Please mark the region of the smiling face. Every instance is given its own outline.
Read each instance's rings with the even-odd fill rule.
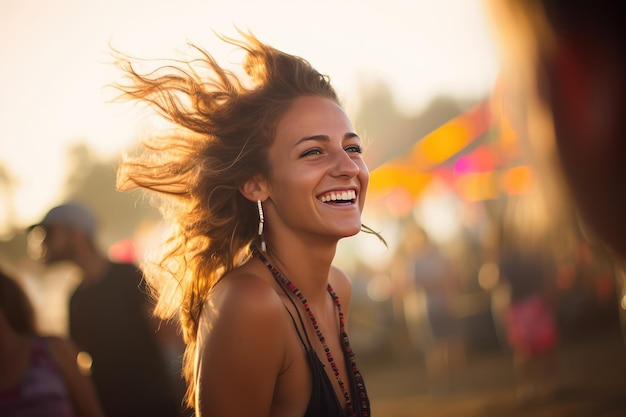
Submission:
[[[369,177],[369,172],[362,158],[361,142],[345,112],[335,101],[326,98],[305,96],[296,99],[277,125],[276,136],[269,152],[271,170],[269,180],[269,198],[263,203],[270,233],[275,234],[282,228],[319,237],[327,237],[335,240],[358,233],[361,227],[361,218]]]

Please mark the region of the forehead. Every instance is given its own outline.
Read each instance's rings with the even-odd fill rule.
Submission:
[[[322,97],[308,96],[304,96],[296,99],[279,121],[276,132],[276,139],[290,139],[295,141],[303,137],[313,135],[325,135],[330,136],[339,135],[342,137],[348,132],[353,132],[353,127],[343,108],[337,103],[331,99]]]

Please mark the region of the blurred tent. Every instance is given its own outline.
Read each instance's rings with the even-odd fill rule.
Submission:
[[[469,202],[483,201],[500,198],[502,196],[526,194],[533,188],[533,171],[523,156],[518,139],[511,125],[509,115],[505,112],[500,86],[496,85],[492,94],[461,114],[450,120],[424,137],[418,139],[406,155],[386,162],[372,172],[370,182],[369,192],[372,199],[391,201],[397,205],[410,207],[418,202],[423,191],[436,179],[441,180],[462,199]]]

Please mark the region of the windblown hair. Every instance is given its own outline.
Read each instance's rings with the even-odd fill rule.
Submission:
[[[279,120],[296,98],[303,96],[319,96],[338,101],[337,95],[326,76],[319,73],[305,59],[287,54],[262,43],[250,33],[241,32],[242,41],[220,36],[221,40],[241,48],[245,53],[243,68],[250,82],[245,83],[232,72],[221,67],[209,53],[194,44],[189,45],[200,55],[197,59],[181,61],[144,74],[137,70],[137,61],[120,54],[117,63],[127,76],[126,82],[117,86],[122,92],[120,98],[145,102],[176,128],[153,135],[144,141],[142,152],[134,156],[123,156],[118,170],[117,187],[121,192],[139,188],[150,191],[165,220],[173,227],[164,244],[164,251],[151,262],[146,261],[141,268],[157,299],[155,314],[167,320],[178,314],[186,347],[183,373],[188,385],[186,402],[193,407],[195,392],[193,368],[199,319],[208,292],[224,274],[234,269],[242,260],[248,246],[257,235],[258,215],[256,204],[248,200],[239,192],[239,188],[254,175],[268,176],[271,168],[267,155]]]

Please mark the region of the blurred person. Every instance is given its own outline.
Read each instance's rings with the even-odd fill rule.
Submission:
[[[59,337],[39,335],[35,323],[35,313],[27,295],[16,280],[0,269],[0,415],[4,417],[33,416],[61,417],[82,416],[100,417],[104,415],[91,380],[80,372],[76,359],[78,351],[70,341]]]
[[[193,46],[200,56],[187,64],[176,63],[153,71],[137,72],[137,61],[123,56],[120,62],[132,82],[121,87],[127,97],[147,102],[179,129],[153,133],[140,154],[122,160],[118,174],[119,190],[142,188],[159,197],[161,211],[173,228],[163,255],[152,263],[144,263],[144,272],[159,296],[156,312],[167,318],[178,312],[186,341],[185,372],[188,385],[188,402],[199,417],[210,416],[370,416],[368,393],[346,333],[352,283],[346,274],[332,264],[339,240],[364,230],[374,233],[360,222],[370,175],[362,157],[362,143],[328,79],[303,59],[276,49],[258,40],[253,34],[240,31],[241,40],[220,36],[221,40],[240,48],[245,54],[243,66],[247,79],[222,68],[206,50]]]
[[[76,202],[69,202],[50,209],[37,226],[45,230],[43,261],[48,264],[64,261],[69,261],[77,265],[82,273],[80,283],[71,295],[69,309],[69,334],[81,352],[86,352],[91,360],[90,372],[106,415],[118,417],[125,416],[154,416],[173,417],[179,415],[182,393],[176,399],[176,389],[170,367],[166,360],[165,348],[159,340],[161,330],[151,314],[152,306],[140,271],[134,264],[112,262],[98,249],[95,239],[98,223],[87,205]]]
[[[568,191],[585,224],[586,233],[601,240],[622,260],[626,255],[626,188],[623,181],[626,162],[626,3],[614,0],[591,1],[585,0],[483,0],[490,17],[501,49],[504,85],[512,92],[513,111],[521,113],[520,131],[526,131],[531,139],[532,152],[540,168],[553,172],[542,177],[542,183],[564,179]],[[567,204],[563,204],[564,210],[559,210],[559,216],[568,210]]]
[[[428,377],[429,392],[434,395],[453,393],[456,377],[465,364],[465,344],[461,324],[455,313],[455,299],[459,290],[454,273],[448,261],[423,228],[412,220],[405,224],[401,249],[403,261],[407,268],[405,303],[425,302],[425,322],[415,321],[406,323],[418,329],[409,329],[423,346]],[[407,312],[414,310],[416,306],[404,306]],[[422,334],[415,334],[416,330]]]
[[[504,328],[507,342],[512,351],[515,368],[518,399],[522,402],[530,402],[553,394],[557,387],[558,359],[556,353],[559,337],[558,324],[552,301],[553,290],[551,284],[557,271],[553,271],[537,256],[526,252],[510,250],[504,253],[500,261],[500,273],[509,290],[509,302],[503,313],[502,321]],[[551,281],[549,274],[553,275]]]

